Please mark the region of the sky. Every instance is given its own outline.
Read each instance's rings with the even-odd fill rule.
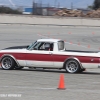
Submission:
[[[8,5],[15,6],[15,5],[22,6],[28,6],[26,7],[30,6],[31,8],[33,1],[38,2],[36,3],[42,2],[42,4],[48,4],[52,6],[55,6],[55,4],[60,6],[61,7],[71,8],[71,4],[73,7],[74,8],[87,8],[87,6],[92,5],[94,1],[95,0],[0,0],[0,5]]]

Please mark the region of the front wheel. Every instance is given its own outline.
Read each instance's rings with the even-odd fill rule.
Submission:
[[[7,56],[5,58],[4,56],[2,60],[1,61],[1,65],[2,69],[7,70],[9,70],[14,69],[15,65],[15,62],[11,57]]]
[[[25,67],[17,66],[16,64],[15,69],[18,70],[23,69]]]
[[[66,71],[70,73],[78,73],[80,70],[80,66],[78,62],[76,60],[72,59],[67,61],[66,60],[65,67]]]

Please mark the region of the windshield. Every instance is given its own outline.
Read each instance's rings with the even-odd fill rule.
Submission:
[[[27,49],[29,50],[30,49],[38,42],[36,41],[34,42],[30,45],[29,45]]]

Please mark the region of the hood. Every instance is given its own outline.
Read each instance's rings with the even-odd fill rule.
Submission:
[[[26,50],[27,46],[13,46],[15,47],[10,47],[0,50],[0,53],[17,53],[15,52],[19,53],[23,53],[27,51]]]
[[[25,49],[29,46],[27,45],[25,46],[15,46],[2,49],[3,50],[14,49]]]

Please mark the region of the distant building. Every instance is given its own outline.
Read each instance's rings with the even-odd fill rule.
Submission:
[[[47,16],[51,16],[55,13],[60,10],[59,8],[51,7],[47,7],[37,6],[36,2],[33,7],[34,8],[29,7],[31,8],[26,7],[28,8],[24,8],[23,13],[24,14],[29,14],[40,15]]]
[[[47,9],[48,14],[47,12],[48,16],[51,16],[61,9],[58,8],[50,7],[48,8]]]
[[[32,8],[34,9],[33,12],[34,15],[40,15],[47,16],[51,16],[58,11],[60,10],[58,8],[50,7],[38,7],[36,8]]]
[[[32,14],[33,12],[33,8],[24,8],[23,13],[24,14]]]

